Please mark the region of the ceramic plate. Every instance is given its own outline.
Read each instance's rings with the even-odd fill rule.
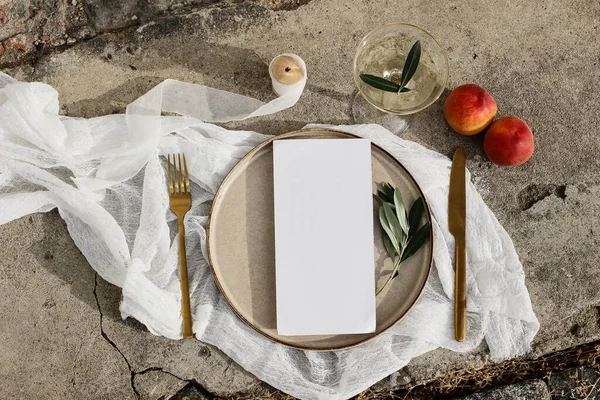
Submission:
[[[399,274],[377,298],[377,321],[376,332],[368,334],[313,336],[281,336],[277,334],[276,323],[275,263],[274,240],[272,141],[276,140],[350,138],[357,138],[351,134],[335,131],[318,129],[298,131],[274,137],[254,148],[231,170],[218,189],[210,212],[207,238],[208,256],[217,284],[226,299],[239,317],[258,332],[274,341],[296,348],[315,350],[331,350],[351,347],[376,337],[399,321],[414,304],[422,291],[431,270],[433,247],[432,237],[414,256],[402,263]],[[381,148],[372,144],[373,193],[384,181],[400,188],[405,202],[409,205],[422,194],[416,182],[401,164]],[[378,221],[378,205],[374,204],[375,262],[376,279],[381,286],[391,269],[391,262],[383,247],[381,228]],[[428,206],[425,202],[424,221],[431,218]]]

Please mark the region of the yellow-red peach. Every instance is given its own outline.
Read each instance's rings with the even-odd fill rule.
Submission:
[[[484,138],[484,150],[489,159],[494,163],[501,166],[513,166],[523,164],[532,156],[534,149],[534,138],[531,130],[527,124],[522,120],[516,117],[502,117],[494,122],[488,129]]]
[[[444,108],[444,115],[446,120],[453,130],[463,135],[473,135],[481,132],[490,125],[497,112],[497,107],[496,103],[492,97],[486,90],[479,86],[474,84],[468,84],[457,87],[453,90],[445,101]]]

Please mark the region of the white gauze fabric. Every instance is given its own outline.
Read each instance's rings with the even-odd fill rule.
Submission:
[[[57,209],[66,222],[71,237],[97,273],[111,283],[123,288],[121,310],[123,319],[130,316],[144,323],[152,333],[174,339],[181,339],[180,290],[178,279],[178,247],[176,219],[169,209],[163,154],[185,151],[192,182],[193,207],[185,219],[194,331],[198,340],[215,345],[258,378],[283,391],[302,399],[347,399],[409,363],[411,358],[439,347],[461,352],[472,350],[485,338],[493,359],[500,360],[526,353],[539,327],[525,284],[523,269],[509,237],[470,182],[467,187],[468,330],[466,342],[455,342],[453,328],[453,239],[447,228],[447,204],[450,161],[447,157],[396,136],[378,125],[333,126],[366,138],[387,150],[409,170],[421,187],[432,210],[434,239],[434,267],[423,293],[414,308],[393,328],[371,341],[349,350],[320,352],[294,350],[271,341],[251,329],[236,316],[218,290],[206,259],[205,232],[211,200],[221,180],[239,159],[268,136],[246,131],[231,131],[205,122],[228,121],[275,112],[295,104],[303,89],[265,104],[255,99],[172,80],[165,81],[128,106],[126,114],[84,119],[59,116],[58,94],[52,87],[41,83],[21,83],[0,72],[0,223],[5,223],[31,213]],[[185,116],[161,116],[161,111],[175,112]]]

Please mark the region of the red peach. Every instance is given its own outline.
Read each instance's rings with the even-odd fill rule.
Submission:
[[[494,163],[501,166],[515,166],[525,163],[532,156],[534,149],[534,138],[531,130],[527,124],[522,120],[516,117],[502,117],[494,122],[487,131],[484,140],[484,150],[489,159]]]
[[[449,125],[458,133],[464,135],[473,135],[482,132],[492,121],[497,112],[497,107],[496,103],[492,97],[486,90],[479,86],[474,84],[468,84],[457,87],[453,90],[445,101],[444,108],[444,115]]]

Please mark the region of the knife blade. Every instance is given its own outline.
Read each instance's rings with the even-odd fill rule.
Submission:
[[[450,233],[455,237],[455,256],[456,260],[455,275],[455,339],[458,341],[464,341],[466,336],[466,247],[465,233],[466,229],[466,204],[465,181],[465,153],[463,148],[457,148],[453,158],[450,176],[449,196],[448,207],[448,225]]]

